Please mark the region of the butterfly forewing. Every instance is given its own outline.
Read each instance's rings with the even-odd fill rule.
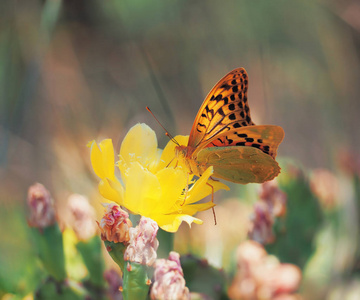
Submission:
[[[242,146],[254,147],[259,149],[266,154],[270,155],[271,157],[275,159],[277,153],[277,149],[279,145],[282,141],[284,137],[284,133],[283,129],[279,126],[269,125],[257,125],[253,126],[249,126],[237,128],[233,128],[220,134],[209,140],[209,144],[205,146],[205,148],[214,147]]]
[[[207,145],[211,139],[225,131],[227,131],[233,128],[238,128],[254,124],[251,119],[249,107],[247,101],[248,77],[244,68],[239,68],[230,72],[217,83],[206,97],[195,119],[190,135],[188,145],[193,148],[201,149]]]

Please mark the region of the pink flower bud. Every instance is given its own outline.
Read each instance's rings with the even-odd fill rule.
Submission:
[[[237,248],[237,256],[238,268],[237,273],[228,292],[231,299],[240,299],[244,300],[261,299],[265,300],[276,299],[296,299],[295,292],[299,287],[301,280],[301,271],[297,266],[289,264],[281,264],[276,257],[267,254],[263,246],[253,241],[245,241]]]
[[[68,202],[68,207],[70,214],[70,223],[79,240],[87,240],[95,235],[97,229],[95,221],[95,210],[90,204],[87,198],[78,194],[74,194],[69,197]]]
[[[261,185],[261,189],[260,194],[259,196],[261,201],[265,202],[268,206],[271,213],[274,217],[279,217],[285,215],[286,211],[287,196],[284,192],[280,190],[276,181],[277,180],[271,180],[273,181],[266,182]]]
[[[54,204],[50,194],[48,190],[40,183],[37,183],[29,187],[28,193],[27,202],[30,212],[28,220],[29,226],[39,228],[44,228],[54,224],[56,222]]]
[[[260,196],[259,194],[260,199],[254,206],[254,213],[251,218],[251,222],[250,229],[248,234],[249,238],[258,242],[262,244],[266,244],[274,242],[275,237],[272,228],[276,217],[280,217],[285,215],[286,211],[286,207],[287,197],[285,193],[280,190],[275,180],[263,183],[261,186]]]
[[[141,217],[139,225],[134,228],[130,228],[130,240],[129,245],[124,253],[124,257],[126,261],[136,262],[145,265],[151,266],[155,261],[157,257],[157,253],[156,253],[159,243],[156,236],[158,229],[158,224],[149,218]]]
[[[254,205],[254,212],[251,218],[251,222],[250,229],[248,234],[249,238],[253,240],[262,244],[267,244],[273,242],[275,237],[272,228],[274,222],[273,217],[270,213],[268,208],[266,204],[259,202]]]
[[[154,283],[152,287],[150,295],[152,299],[190,299],[190,295],[189,290],[185,285],[186,283],[183,277],[183,272],[180,263],[180,257],[178,253],[174,252],[170,252],[169,259],[160,259],[156,260],[155,266],[154,279]]]
[[[119,289],[122,284],[122,281],[121,276],[113,269],[109,269],[111,270],[106,270],[104,273],[104,277],[108,284],[108,294],[111,300],[119,299],[120,295],[121,297],[121,291],[120,293]]]
[[[338,180],[333,173],[325,169],[317,169],[313,171],[310,183],[311,190],[317,197],[320,201],[321,205],[326,209],[331,209],[335,207],[338,202],[339,184]]]
[[[103,203],[103,205],[106,209],[105,213],[103,217],[98,225],[101,231],[101,236],[102,240],[105,240],[116,243],[126,243],[130,241],[129,233],[129,229],[133,225],[129,218],[128,213],[121,209],[120,206],[114,203]]]

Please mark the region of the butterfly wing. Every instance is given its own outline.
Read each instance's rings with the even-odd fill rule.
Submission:
[[[253,126],[248,126],[237,128],[233,128],[226,131],[216,136],[209,140],[209,144],[204,148],[215,147],[244,146],[256,148],[269,155],[275,159],[277,154],[277,150],[284,137],[284,131],[281,126],[267,125],[255,125]]]
[[[251,183],[261,183],[274,179],[280,172],[280,168],[278,164],[271,156],[266,154],[259,149],[253,147],[235,146],[230,146],[221,148],[211,147],[200,150],[197,159],[202,162],[206,168],[209,166],[213,166],[214,170],[214,176],[232,182],[244,184]]]
[[[207,145],[211,139],[225,131],[232,129],[255,124],[251,120],[249,107],[247,102],[248,76],[244,68],[238,68],[225,75],[212,89],[205,99],[195,119],[189,138],[188,146],[199,150]]]

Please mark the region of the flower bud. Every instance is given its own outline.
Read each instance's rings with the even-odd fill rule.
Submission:
[[[71,226],[76,234],[79,240],[85,241],[89,239],[95,235],[97,230],[95,220],[95,210],[90,204],[87,198],[81,195],[77,194],[72,194],[68,199],[68,207],[71,215],[70,220]]]
[[[285,193],[280,190],[275,180],[263,183],[261,186],[260,196],[259,194],[260,199],[254,206],[254,212],[251,218],[250,230],[248,234],[249,238],[258,242],[262,244],[268,244],[274,242],[275,237],[272,228],[276,217],[280,217],[285,215],[286,211],[286,207],[287,197]]]
[[[273,217],[270,213],[266,204],[259,202],[254,205],[254,212],[251,218],[251,222],[250,229],[248,234],[249,238],[253,240],[262,244],[267,244],[273,242],[275,237],[272,228],[274,222]]]
[[[185,280],[183,276],[183,272],[180,263],[180,257],[178,253],[174,252],[170,252],[169,259],[159,259],[155,261],[154,283],[152,287],[150,295],[152,299],[190,299],[190,295],[189,290],[185,285]]]
[[[326,209],[331,209],[335,207],[338,201],[339,185],[338,180],[333,173],[325,169],[318,169],[313,172],[311,179],[310,186],[312,191],[317,197],[320,201],[321,205]]]
[[[63,238],[62,233],[56,221],[54,204],[49,192],[42,184],[37,183],[29,188],[27,201],[30,212],[28,223],[30,227],[34,227],[31,230],[32,237],[36,246],[38,256],[42,262],[44,267],[47,271],[56,281],[61,282],[65,280],[66,276],[64,251],[63,250]]]
[[[106,241],[117,243],[126,243],[130,241],[129,233],[129,229],[132,225],[132,222],[130,221],[128,213],[121,209],[120,206],[114,203],[103,203],[103,205],[106,209],[105,213],[103,217],[98,225],[101,231],[101,240]]]
[[[34,227],[41,229],[52,225],[56,222],[54,204],[50,194],[48,190],[40,183],[36,183],[29,188],[28,192],[27,203],[30,210],[30,214],[28,220],[29,226]]]
[[[151,266],[155,261],[157,257],[156,251],[159,245],[156,235],[159,227],[158,227],[157,223],[150,219],[151,218],[141,217],[139,225],[134,228],[130,228],[130,240],[129,245],[126,250],[124,256],[126,261],[136,262],[144,265]]]
[[[121,293],[119,290],[119,289],[122,284],[122,280],[120,276],[114,269],[109,269],[111,270],[106,270],[104,273],[104,277],[108,284],[108,290],[109,298],[112,300],[119,299],[121,295]]]
[[[261,299],[265,300],[276,299],[297,299],[294,294],[299,287],[301,280],[301,271],[297,266],[289,264],[281,264],[276,257],[267,254],[263,246],[253,241],[245,241],[237,248],[237,256],[238,268],[237,273],[229,289],[229,297],[232,299],[240,299],[244,300],[251,299]]]
[[[284,216],[286,212],[287,195],[282,191],[280,190],[276,181],[277,180],[271,180],[273,181],[266,182],[261,185],[261,189],[260,194],[259,196],[261,201],[265,202],[268,206],[271,213],[274,217],[277,217]]]

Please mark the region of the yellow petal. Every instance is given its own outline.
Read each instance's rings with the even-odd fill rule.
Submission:
[[[146,169],[138,162],[134,162],[129,164],[130,165],[126,182],[125,197],[125,206],[133,212],[141,215],[148,216],[152,210],[154,205],[156,205],[159,200],[161,196],[161,187],[159,182],[156,176]]]
[[[94,140],[88,144],[91,148],[91,161],[94,171],[98,177],[102,179],[106,178],[115,179],[114,170],[114,151],[112,141],[111,139],[106,139],[101,142],[98,146]]]
[[[119,190],[113,188],[110,184],[110,180],[106,178],[99,182],[99,191],[102,196],[107,199],[115,202],[119,204],[119,205],[123,205],[123,192],[122,192]]]
[[[128,176],[128,171],[129,167],[122,156],[119,155],[119,160],[116,164],[116,165],[119,169],[121,174],[121,178],[125,186],[126,184],[126,180]]]
[[[161,228],[166,231],[171,232],[176,232],[183,221],[187,222],[191,228],[191,223],[193,222],[197,224],[201,224],[204,222],[203,221],[197,218],[192,217],[188,215],[182,214],[172,214],[170,215],[164,215],[152,216],[151,218],[155,221],[156,221],[160,228]]]
[[[127,165],[131,162],[137,161],[145,167],[151,162],[156,160],[157,156],[157,141],[155,133],[150,127],[145,124],[141,124],[139,123],[132,127],[127,134],[124,139],[121,145],[120,151],[120,155],[124,160]]]
[[[229,190],[230,188],[226,185],[218,181],[211,180],[209,183],[210,185],[207,184],[209,178],[213,173],[213,166],[209,167],[195,183],[191,188],[188,193],[185,203],[190,204],[198,201],[218,190],[222,189]]]
[[[116,191],[117,195],[117,200],[114,202],[116,202],[120,205],[124,205],[124,188],[117,178],[115,180],[111,180],[107,178],[106,179],[110,187],[115,191]]]
[[[181,213],[191,215],[193,215],[200,211],[204,211],[216,206],[216,204],[210,201],[209,202],[196,204],[186,205],[184,205],[182,210]]]
[[[165,168],[156,173],[156,177],[157,177],[161,187],[161,191],[162,195],[158,202],[153,204],[153,213],[167,213],[173,209],[175,204],[178,200],[187,182],[187,177],[188,177],[187,173],[180,169],[169,168]]]
[[[177,146],[174,142],[170,140],[162,152],[158,166],[157,170],[163,169],[169,165],[170,166],[175,167],[177,160],[175,156],[175,147]],[[180,145],[187,145],[189,137],[190,136],[185,136],[179,135],[175,137],[175,139],[179,144]]]

